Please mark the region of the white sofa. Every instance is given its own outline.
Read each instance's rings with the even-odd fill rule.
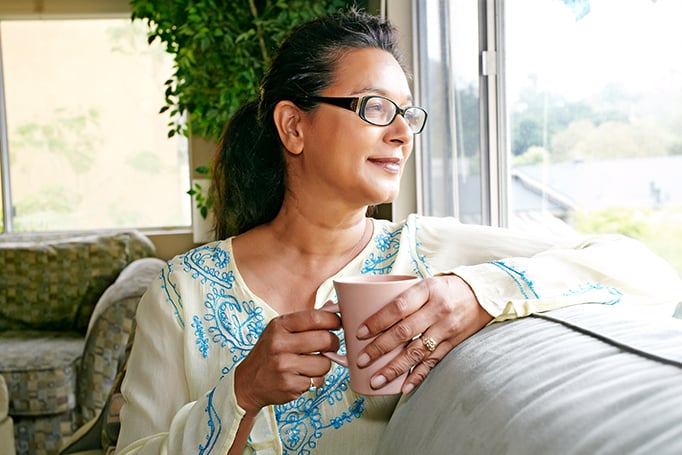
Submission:
[[[613,454],[682,454],[682,319],[654,320],[624,312],[616,306],[588,304],[553,311],[518,320],[490,325],[458,346],[443,359],[414,393],[402,399],[385,433],[380,454],[386,455],[423,453],[456,455]]]

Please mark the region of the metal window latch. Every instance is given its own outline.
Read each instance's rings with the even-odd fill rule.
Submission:
[[[480,60],[481,76],[489,76],[496,75],[496,51],[485,50],[481,52]]]

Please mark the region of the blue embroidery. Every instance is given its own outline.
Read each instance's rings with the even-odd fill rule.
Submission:
[[[210,326],[207,331],[211,336],[211,340],[223,348],[227,347],[232,356],[233,365],[243,359],[252,349],[265,327],[265,323],[263,315],[263,308],[256,306],[252,300],[239,302],[232,294],[227,294],[222,290],[215,290],[218,292],[208,293],[204,306],[210,311],[203,318]]]
[[[220,381],[222,381],[227,374],[228,374],[230,370],[231,369],[227,367],[223,367],[221,370],[221,375],[219,378]]]
[[[525,288],[526,286],[536,300],[541,297],[535,291],[533,282],[526,276],[525,272],[519,271],[515,269],[510,265],[502,261],[491,261],[490,264],[495,265],[509,275],[517,284],[521,292],[527,299],[531,298]]]
[[[265,327],[264,308],[255,304],[252,300],[239,300],[232,290],[235,280],[234,271],[230,269],[230,255],[217,244],[198,248],[181,257],[185,272],[208,287],[203,304],[206,311],[201,317],[194,316],[192,324],[197,345],[204,358],[208,358],[209,346],[212,342],[231,354],[231,364],[222,366],[220,379],[224,378],[252,349]],[[364,410],[365,397],[360,397],[346,409],[325,423],[322,419],[321,407],[342,404],[350,383],[348,369],[336,364],[325,378],[325,385],[312,392],[306,393],[296,400],[274,407],[280,437],[286,454],[306,454],[313,450],[326,429],[337,429],[361,415]],[[209,405],[206,410],[209,415],[209,425],[211,432],[207,437],[205,446],[200,446],[201,453],[208,453],[215,443],[216,428],[220,429],[220,421],[211,403],[212,392],[209,396]],[[382,262],[388,262],[397,252],[397,232],[393,241],[387,242],[386,252],[395,247],[396,252],[390,252]],[[345,352],[343,335],[340,331],[341,352]]]
[[[619,289],[612,287],[608,287],[603,285],[591,283],[587,283],[581,286],[577,289],[573,290],[569,290],[565,295],[581,295],[586,294],[593,290],[604,290],[613,297],[610,300],[598,302],[603,304],[614,305],[621,301],[623,293]]]
[[[196,343],[205,359],[209,348],[209,340],[223,348],[227,347],[232,356],[233,364],[228,367],[228,371],[248,354],[265,327],[263,309],[254,305],[253,301],[240,301],[228,291],[233,289],[235,280],[234,270],[228,269],[231,261],[229,253],[221,248],[219,242],[197,248],[179,257],[184,266],[184,271],[203,284],[208,284],[210,290],[206,295],[203,303],[208,312],[199,320],[195,318],[192,325],[195,329]],[[209,327],[204,328],[204,322]]]
[[[232,270],[225,270],[228,266],[230,262],[230,257],[228,252],[220,248],[220,243],[217,242],[193,249],[180,257],[185,266],[184,270],[191,273],[192,278],[197,279],[203,284],[211,282],[227,289],[232,289],[235,279],[234,274]]]
[[[400,242],[399,237],[403,227],[393,232],[391,232],[384,227],[381,232],[374,237],[375,246],[380,252],[379,254],[371,253],[365,261],[360,273],[363,274],[370,274],[374,275],[389,274],[392,270],[394,262],[400,246]]]
[[[183,308],[181,296],[177,291],[177,286],[171,281],[172,273],[172,262],[167,264],[168,271],[162,270],[161,276],[162,286],[166,294],[167,301],[170,302],[174,309],[174,314],[179,324],[183,329],[185,325],[181,309]]]
[[[205,331],[200,319],[197,315],[194,315],[192,325],[195,329],[194,335],[195,334],[197,338],[196,343],[198,346],[203,358],[207,358],[209,348],[208,339],[206,336]]]
[[[213,395],[216,389],[212,389],[207,395],[208,399],[207,405],[205,410],[208,417],[207,423],[209,428],[209,432],[206,436],[206,445],[199,444],[199,454],[210,454],[214,449],[222,429],[222,423],[219,415],[213,404]]]
[[[420,264],[423,266],[424,270],[428,276],[432,275],[431,271],[431,267],[426,263],[426,257],[422,254],[418,254],[418,249],[423,245],[418,239],[418,232],[419,228],[417,224],[418,216],[415,216],[415,231],[414,235],[415,241],[415,251],[412,251],[412,246],[410,243],[410,256],[412,259],[413,271],[418,277],[424,278],[425,276],[421,269]],[[409,225],[406,224],[404,227],[409,230]]]
[[[306,393],[297,399],[285,404],[274,406],[281,441],[283,445],[283,454],[294,454],[307,455],[317,447],[317,442],[322,436],[325,429],[338,429],[355,418],[359,418],[364,411],[365,397],[359,396],[347,410],[323,423],[320,407],[325,402],[331,406],[343,400],[344,393],[349,389],[349,373],[345,367],[336,365],[325,378],[325,384],[314,392]]]

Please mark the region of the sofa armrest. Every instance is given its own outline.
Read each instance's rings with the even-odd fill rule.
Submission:
[[[8,415],[9,409],[9,396],[7,386],[4,377],[0,374],[0,454],[14,455],[15,449],[13,423],[12,418]]]
[[[139,299],[144,293],[153,279],[158,278],[161,269],[166,263],[160,259],[153,257],[136,259],[126,266],[121,272],[115,281],[105,291],[99,299],[90,318],[87,332],[86,339],[90,337],[95,324],[110,307],[120,301],[131,298],[135,298]]]
[[[621,311],[617,306],[590,304],[556,310],[522,319],[489,325],[453,349],[433,370],[412,394],[402,397],[384,435],[378,454],[411,453],[487,454],[535,454],[558,453],[565,454],[682,453],[682,322],[677,319],[648,319]]]
[[[132,329],[137,305],[150,283],[159,276],[161,269],[165,263],[159,258],[143,258],[134,261],[127,266],[112,285],[103,293],[96,306],[89,322],[82,359],[78,376],[78,387],[79,425],[93,418],[104,404],[125,352],[125,348]]]

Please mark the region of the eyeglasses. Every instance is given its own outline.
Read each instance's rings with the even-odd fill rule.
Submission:
[[[377,95],[370,95],[362,97],[331,97],[311,96],[307,99],[333,105],[353,111],[358,114],[360,118],[369,123],[376,126],[388,126],[393,122],[398,114],[403,116],[413,134],[417,134],[421,133],[425,125],[428,114],[423,108],[415,106],[399,107],[395,102],[388,98]]]

